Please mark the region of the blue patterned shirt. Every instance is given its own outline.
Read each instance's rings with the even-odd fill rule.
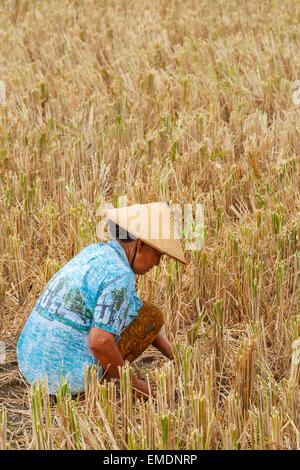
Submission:
[[[116,239],[105,243],[93,244],[85,248],[67,263],[51,278],[35,305],[20,335],[17,346],[17,352],[19,368],[26,379],[31,383],[38,378],[43,378],[47,375],[50,392],[54,393],[56,385],[62,383],[62,376],[67,377],[72,393],[77,393],[78,390],[84,391],[84,368],[97,363],[90,350],[88,338],[89,331],[93,327],[104,329],[114,334],[116,343],[120,338],[121,333],[132,321],[137,315],[138,309],[142,306],[142,302],[135,293],[135,277],[123,248]]]
[[[55,319],[82,332],[88,332],[91,327],[97,327],[111,332],[116,335],[118,340],[121,333],[136,316],[138,310],[142,303],[135,293],[135,277],[122,246],[115,240],[106,243],[94,244],[87,247],[71,260],[52,277],[36,304],[34,308],[41,315],[50,320]]]

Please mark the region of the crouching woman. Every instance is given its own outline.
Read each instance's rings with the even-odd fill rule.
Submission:
[[[135,293],[135,274],[144,275],[159,263],[163,254],[170,256],[186,264],[180,241],[176,239],[166,239],[161,236],[162,229],[160,225],[160,235],[154,239],[148,235],[150,216],[153,224],[157,220],[165,222],[172,220],[173,215],[166,203],[152,203],[107,210],[106,214],[110,222],[110,229],[116,238],[106,243],[93,244],[85,248],[57,272],[48,283],[25,324],[18,340],[17,349],[18,365],[22,374],[31,384],[38,379],[47,379],[50,394],[56,394],[58,386],[66,381],[73,396],[85,391],[85,368],[95,365],[99,366],[99,378],[119,378],[119,366],[123,366],[126,360],[131,361],[135,359],[151,344],[169,359],[173,358],[172,346],[162,333],[163,319],[161,312],[154,304],[147,302],[142,303]],[[147,383],[133,374],[132,380],[135,396],[139,398],[147,398],[150,393]],[[128,222],[134,213],[136,225],[139,229],[128,232]]]

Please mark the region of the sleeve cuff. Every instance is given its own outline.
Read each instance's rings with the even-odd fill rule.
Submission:
[[[108,326],[98,322],[96,322],[92,324],[92,327],[102,329],[106,331],[110,332],[115,335],[119,338],[120,337],[120,333],[114,328],[110,326]]]

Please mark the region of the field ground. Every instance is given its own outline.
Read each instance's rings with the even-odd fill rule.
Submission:
[[[183,0],[51,0],[47,1],[3,0],[0,7],[0,339],[6,344],[7,360],[0,367],[0,448],[69,449],[300,449],[299,389],[300,367],[295,346],[300,333],[299,289],[300,85],[300,3],[295,1]],[[188,267],[165,258],[160,267],[137,279],[137,295],[157,303],[164,310],[167,334],[177,351],[174,365],[150,349],[136,363],[139,373],[157,385],[157,398],[144,404],[131,402],[128,387],[129,368],[125,368],[120,384],[92,384],[85,403],[77,403],[62,394],[58,405],[50,404],[45,388],[31,389],[18,372],[16,357],[16,339],[46,283],[60,267],[88,244],[101,241],[97,235],[98,208],[109,202],[117,207],[120,195],[126,195],[129,204],[168,200],[173,204],[204,203],[205,237],[201,251],[187,251]]]

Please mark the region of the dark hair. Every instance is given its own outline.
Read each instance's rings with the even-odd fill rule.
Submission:
[[[138,238],[128,232],[117,224],[116,225],[113,221],[109,220],[108,222],[109,228],[110,233],[112,237],[125,243],[130,242],[137,239]]]

